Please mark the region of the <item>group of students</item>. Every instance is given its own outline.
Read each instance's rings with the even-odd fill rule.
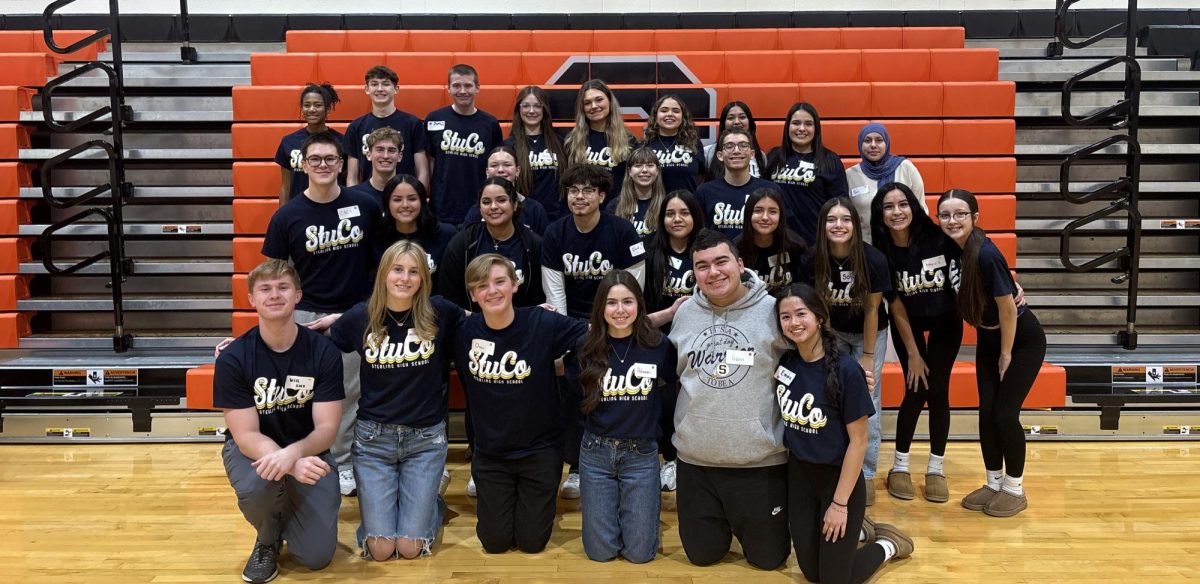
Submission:
[[[328,86],[308,86],[300,98],[308,136],[280,147],[286,200],[270,221],[262,252],[269,259],[249,274],[247,286],[260,325],[219,350],[213,403],[225,410],[229,433],[222,457],[243,513],[259,533],[242,578],[255,583],[274,578],[282,541],[304,566],[320,568],[332,558],[339,496],[358,492],[362,520],[356,537],[365,557],[380,560],[429,554],[443,521],[449,374],[454,367],[466,396],[478,538],[487,553],[541,551],[550,540],[564,459],[570,467],[562,494],[582,496],[583,550],[593,560],[651,561],[659,548],[660,488],[677,489],[680,536],[689,561],[702,566],[722,560],[736,536],[749,563],[767,570],[781,566],[793,548],[806,579],[824,582],[863,582],[886,561],[910,555],[913,541],[897,528],[866,519],[881,439],[879,388],[890,327],[907,385],[886,490],[898,499],[914,498],[908,454],[920,411],[930,409],[930,452],[924,498],[940,503],[950,498],[942,463],[949,429],[948,385],[965,321],[978,328],[979,433],[987,483],[963,499],[962,506],[1004,518],[1023,511],[1024,436],[1017,416],[1044,358],[1045,338],[1000,253],[977,225],[980,210],[972,193],[954,189],[940,196],[935,225],[925,209],[921,179],[911,162],[891,154],[886,127],[869,123],[860,134],[862,161],[845,172],[838,156],[823,146],[817,109],[803,102],[790,110],[780,146],[763,156],[748,106],[735,102],[725,106],[716,143],[704,149],[682,100],[659,98],[640,145],[625,129],[615,97],[601,80],[588,81],[579,91],[575,130],[560,140],[543,90],[521,89],[510,137],[502,141],[496,119],[474,107],[479,77],[468,65],[455,65],[446,84],[454,103],[419,120],[394,108],[396,75],[382,66],[368,70],[365,89],[375,106],[342,137],[324,130],[324,116],[338,99]]]

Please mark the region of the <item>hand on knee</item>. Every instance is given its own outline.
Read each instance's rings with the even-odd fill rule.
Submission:
[[[392,559],[397,551],[397,541],[389,538],[379,537],[367,537],[367,543],[368,552],[372,560],[381,562]]]

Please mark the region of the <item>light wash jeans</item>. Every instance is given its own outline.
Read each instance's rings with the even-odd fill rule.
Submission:
[[[582,523],[582,538],[585,552],[591,560],[608,561],[620,555],[632,563],[645,563],[654,559],[659,545],[659,521],[661,501],[657,440],[652,438],[618,439],[599,437],[585,430],[581,443],[580,460]]]
[[[364,551],[366,537],[401,538],[423,541],[422,555],[427,555],[441,525],[443,515],[439,487],[447,455],[446,425],[444,421],[428,428],[415,428],[358,419],[353,447],[353,462],[357,485],[361,519],[356,539]]]
[[[877,333],[874,349],[873,374],[876,382],[876,386],[872,396],[875,412],[868,420],[868,442],[862,470],[866,480],[870,481],[875,477],[882,435],[881,430],[881,412],[882,370],[887,351],[888,329],[884,328]],[[847,353],[857,360],[864,354],[864,336],[860,333],[846,333],[834,330],[834,334],[839,342],[839,351]]]

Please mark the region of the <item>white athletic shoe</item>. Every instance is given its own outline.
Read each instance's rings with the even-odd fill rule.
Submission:
[[[660,475],[661,490],[665,492],[672,492],[676,490],[676,461],[667,461],[661,466]]]
[[[449,470],[444,468],[443,471],[439,486],[439,494],[443,496],[447,490],[449,485],[451,481],[451,476]]]
[[[473,477],[468,481],[466,492],[469,497],[477,497],[476,484]]]
[[[580,498],[580,475],[577,473],[569,473],[566,479],[562,484],[561,489],[561,497],[565,499],[576,499]]]
[[[356,483],[352,468],[347,468],[339,471],[338,475],[340,490],[342,496],[356,496]]]

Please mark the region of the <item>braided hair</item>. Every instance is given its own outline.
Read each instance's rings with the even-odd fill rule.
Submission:
[[[829,307],[823,295],[811,286],[803,283],[795,283],[781,290],[775,305],[776,322],[781,334],[785,338],[780,320],[780,312],[783,301],[788,298],[796,298],[801,301],[818,322],[820,329],[820,340],[823,350],[826,375],[825,392],[825,401],[833,407],[840,402],[841,391],[838,375],[838,363],[840,356],[837,340],[833,333]]]

